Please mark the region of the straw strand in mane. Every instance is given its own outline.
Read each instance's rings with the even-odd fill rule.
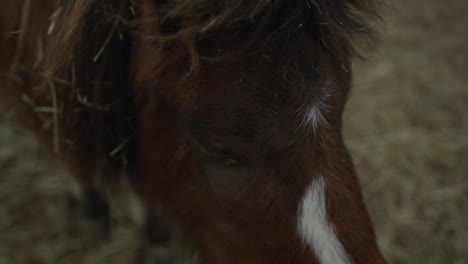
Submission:
[[[130,42],[127,23],[130,16],[129,1],[50,0],[39,3],[25,0],[18,3],[20,11],[18,20],[27,22],[12,24],[13,28],[5,28],[6,32],[15,30],[20,33],[17,38],[11,38],[10,50],[15,52],[14,64],[22,67],[10,70],[24,82],[20,89],[13,84],[7,81],[5,89],[11,98],[26,98],[31,101],[30,105],[45,107],[53,114],[53,121],[49,120],[47,115],[36,109],[30,109],[34,114],[22,113],[27,110],[15,111],[19,119],[28,120],[26,126],[35,127],[41,140],[47,145],[51,144],[49,139],[53,137],[54,150],[63,154],[71,152],[92,164],[100,162],[117,163],[108,167],[121,168],[127,149],[120,146],[126,141],[126,147],[130,146],[129,138],[134,134],[135,118],[132,101],[128,100],[132,92],[128,87],[127,78]],[[18,45],[24,38],[41,40],[36,63],[29,62],[34,55],[36,41],[26,41],[28,46]],[[8,108],[25,108],[24,102],[5,103]],[[53,132],[48,130],[52,122]],[[44,9],[41,13],[33,10]],[[42,17],[49,17],[48,21]]]

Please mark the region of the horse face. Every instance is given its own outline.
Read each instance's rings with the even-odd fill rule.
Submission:
[[[155,87],[145,87],[150,96],[142,96],[147,103],[142,109],[141,136],[140,148],[141,154],[139,184],[150,203],[157,202],[188,234],[201,243],[201,249],[210,260],[216,263],[270,263],[281,262],[308,263],[316,259],[300,231],[301,206],[308,187],[322,172],[325,162],[332,163],[338,158],[342,164],[347,161],[340,133],[340,121],[348,86],[348,73],[318,49],[305,48],[306,52],[287,54],[279,47],[272,46],[255,53],[228,61],[201,61],[196,76],[183,81],[181,66],[176,63],[160,76]],[[140,80],[139,84],[152,82]]]

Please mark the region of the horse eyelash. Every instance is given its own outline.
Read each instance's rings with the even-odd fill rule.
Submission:
[[[214,151],[210,151],[205,148],[202,147],[204,153],[207,157],[210,162],[213,162],[223,166],[224,167],[236,167],[246,165],[246,159],[242,157],[239,155],[226,151],[227,152],[223,151],[218,152]]]
[[[222,163],[223,166],[230,167],[234,167],[239,166],[245,164],[244,159],[237,157],[230,156],[224,155],[215,154],[211,157],[213,158],[214,156],[214,161],[217,162]]]

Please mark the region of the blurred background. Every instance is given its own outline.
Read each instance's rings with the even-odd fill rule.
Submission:
[[[446,263],[461,264],[468,263],[468,46],[468,2],[464,0],[394,0],[383,12],[384,23],[377,25],[382,40],[376,53],[366,61],[355,63],[355,83],[345,116],[345,136],[360,175],[366,201],[377,230],[380,246],[390,263],[408,263],[417,264]],[[82,234],[70,235],[65,212],[65,200],[61,172],[54,169],[26,132],[14,127],[0,113],[0,263],[138,263],[134,256],[142,246],[125,213],[126,204],[115,203],[113,239],[107,244]]]

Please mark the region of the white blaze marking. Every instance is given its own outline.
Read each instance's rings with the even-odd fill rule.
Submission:
[[[305,118],[304,123],[313,127],[314,131],[315,130],[319,127],[323,120],[324,119],[322,115],[321,110],[319,106],[315,104],[311,105],[313,106],[310,106],[305,114]]]
[[[326,196],[325,192],[326,184],[324,177],[320,176],[319,178],[314,180],[311,185],[307,190],[300,204],[299,210],[298,227],[298,231],[302,239],[310,245],[321,264],[350,264],[351,262],[343,246],[336,236],[333,224],[328,221],[326,202]]]
[[[301,127],[308,129],[312,129],[313,132],[316,133],[322,128],[328,128],[329,124],[325,116],[324,117],[324,112],[328,111],[327,105],[323,102],[321,101],[317,101],[303,110],[303,116],[301,124]]]

